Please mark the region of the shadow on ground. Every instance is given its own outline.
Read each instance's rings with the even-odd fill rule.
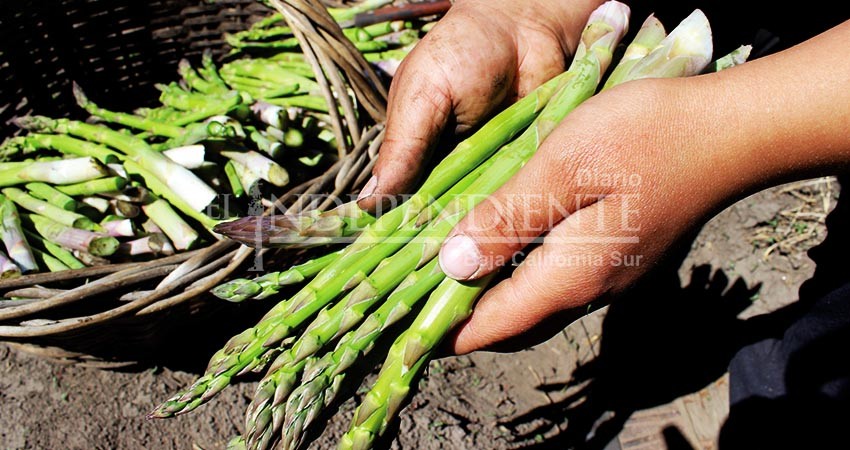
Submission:
[[[800,288],[800,300],[774,312],[745,320],[737,318],[758,294],[759,286],[749,289],[744,279],[730,280],[722,270],[713,271],[709,266],[695,267],[688,286],[682,287],[676,271],[679,260],[657,271],[629,293],[611,304],[603,323],[599,352],[595,359],[577,369],[569,383],[539,386],[542,391],[561,391],[578,386],[582,387],[560,402],[535,408],[503,424],[507,427],[526,431],[517,435],[517,446],[536,449],[609,448],[633,412],[669,403],[677,398],[700,390],[724,374],[738,351],[755,343],[781,337],[789,325],[811,309],[816,301],[848,282],[846,255],[850,254],[850,201],[843,199],[827,220],[828,238],[808,253],[818,266],[813,277]],[[846,320],[803,348],[795,349],[787,366],[780,370],[786,392],[772,398],[758,397],[734,403],[720,437],[721,448],[784,448],[790,442],[835,442],[850,411],[850,364],[845,356],[850,343],[850,329]],[[668,449],[690,448],[690,444],[674,426],[663,432]],[[547,424],[527,430],[542,416]],[[823,396],[825,391],[838,394],[838,398]]]

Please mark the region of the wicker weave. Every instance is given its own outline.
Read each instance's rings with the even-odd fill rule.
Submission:
[[[179,58],[197,56],[207,48],[218,54],[225,52],[222,33],[246,28],[250,22],[268,14],[268,10],[252,0],[219,0],[214,4],[188,0],[140,2],[105,0],[44,0],[17,2],[0,10],[0,137],[14,133],[10,119],[33,112],[53,116],[82,116],[71,94],[71,82],[83,79],[99,96],[92,99],[125,111],[148,103],[157,97],[153,84],[173,79]],[[63,362],[107,368],[122,367],[138,361],[160,361],[186,349],[205,355],[227,336],[256,317],[251,312],[264,306],[230,305],[210,297],[207,290],[245,269],[255,255],[253,251],[226,240],[202,249],[141,264],[104,266],[63,272],[34,275],[0,282],[0,293],[25,288],[28,297],[44,299],[0,303],[0,336],[19,348]],[[327,98],[349,98],[334,93],[353,89],[362,108],[377,121],[383,120],[385,93],[367,65],[339,31],[326,26],[317,32],[312,24],[327,14],[317,0],[299,0],[275,5],[300,22],[293,25],[299,38],[311,49]],[[292,211],[329,205],[296,201],[299,194],[327,192],[338,196],[363,184],[370,171],[383,135],[381,125],[370,127],[351,119],[353,105],[340,105],[348,118],[337,117],[336,131],[352,139],[340,139],[339,160],[324,174],[295,187],[279,198],[278,205]],[[292,253],[265,252],[266,262],[286,262],[298,257]],[[294,16],[303,7],[312,8],[312,17]],[[238,307],[242,321],[232,319]]]

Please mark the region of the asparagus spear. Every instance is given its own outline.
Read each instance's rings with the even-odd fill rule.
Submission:
[[[136,236],[136,231],[132,220],[125,218],[115,218],[117,219],[102,222],[101,225],[105,233],[114,237],[132,237]]]
[[[92,143],[61,134],[56,135],[48,134],[30,133],[23,138],[26,145],[34,150],[56,150],[65,154],[81,157],[90,157],[95,158],[104,164],[109,164],[122,160],[123,156],[103,146]]]
[[[393,3],[393,0],[365,0],[355,4],[341,8],[328,8],[328,12],[335,21],[342,23],[353,21],[357,15],[363,13],[371,11]]]
[[[255,143],[258,149],[259,149],[273,158],[280,159],[282,151],[284,147],[282,143],[271,139],[264,134],[258,131],[251,131],[250,136],[251,140]],[[243,161],[236,160],[247,167],[251,167],[250,165],[246,165]]]
[[[178,147],[163,151],[163,154],[176,163],[188,169],[198,169],[205,161],[205,146],[198,144],[192,145]]]
[[[325,98],[314,95],[298,95],[289,97],[273,98],[265,96],[262,99],[271,104],[287,107],[297,107],[319,112],[326,113],[329,111]]]
[[[259,324],[232,338],[227,345],[213,356],[205,375],[198,379],[187,391],[177,394],[154,410],[149,416],[159,418],[187,412],[208,401],[229,383],[232,376],[240,372],[246,367],[261,364],[257,360],[271,347],[287,336],[292,327],[304,321],[346,287],[352,287],[361,275],[374,267],[362,266],[361,261],[376,244],[393,235],[403,223],[411,222],[411,228],[401,231],[393,246],[381,248],[373,256],[378,262],[398,248],[398,241],[405,242],[419,229],[414,219],[438,198],[445,203],[456,193],[461,192],[468,185],[456,186],[458,182],[470,173],[471,169],[484,161],[504,143],[530,123],[550,98],[572,78],[572,74],[563,74],[546,83],[498,115],[469,138],[457,146],[433,171],[420,190],[401,206],[385,214],[359,236],[355,242],[348,246],[339,259],[326,268],[292,298],[275,306]],[[476,178],[481,173],[472,169],[472,173]],[[449,195],[443,196],[449,190]]]
[[[246,167],[262,179],[267,181],[276,186],[281,187],[289,184],[289,174],[285,169],[270,159],[255,151],[240,152],[232,151],[221,151],[221,155],[229,159]]]
[[[282,412],[286,412],[282,424],[283,432],[281,445],[282,449],[296,449],[301,443],[305,432],[324,407],[331,403],[338,393],[346,371],[363,355],[369,352],[376,341],[386,329],[410,313],[416,304],[420,301],[446,277],[439,268],[438,262],[435,258],[428,264],[407,277],[378,309],[371,314],[358,328],[345,334],[339,341],[334,350],[319,359],[313,358],[307,360],[300,385],[289,395],[285,405],[277,404],[272,406],[272,418],[276,422]],[[276,427],[272,427],[271,434],[276,433]]]
[[[140,130],[146,131],[158,136],[163,136],[171,138],[180,136],[184,131],[181,127],[149,119],[141,118],[135,115],[110,111],[99,107],[88,99],[80,86],[74,81],[72,88],[77,104],[93,116],[99,117],[104,120]]]
[[[174,249],[166,237],[161,234],[154,234],[140,238],[121,243],[118,249],[118,253],[132,256],[154,254],[162,253],[165,254],[173,253]]]
[[[227,90],[226,84],[218,72],[218,69],[213,59],[212,53],[207,48],[202,55],[202,67],[198,70],[205,80],[217,86],[223,90]]]
[[[229,159],[224,166],[224,171],[231,188],[232,193],[238,198],[244,195],[245,191],[235,167],[234,163]]]
[[[290,118],[289,112],[285,109],[279,106],[273,105],[266,102],[260,101],[251,106],[251,110],[260,121],[270,126],[280,129],[285,128],[290,119],[294,119],[294,117]]]
[[[178,72],[189,87],[205,94],[214,94],[226,91],[226,87],[219,84],[214,81],[210,81],[206,80],[200,76],[186,59],[181,59],[178,64]]]
[[[317,82],[305,76],[294,73],[283,68],[274,61],[262,60],[238,60],[224,65],[221,70],[222,77],[229,83],[232,77],[242,77],[248,79],[253,79],[268,83],[272,83],[278,86],[291,85],[298,85],[298,92],[310,93],[319,91],[319,86]]]
[[[24,230],[24,234],[29,241],[39,245],[47,253],[48,253],[60,261],[69,268],[73,269],[83,268],[87,267],[73,255],[73,253],[45,239],[41,236],[28,230]]]
[[[376,218],[361,210],[354,204],[349,203],[324,213],[310,211],[295,215],[250,216],[217,225],[215,231],[248,246],[257,247],[305,247],[335,243],[342,239],[355,235],[374,222]]]
[[[214,288],[211,292],[219,298],[232,302],[241,302],[248,299],[264,299],[276,294],[285,286],[299,283],[312,277],[339,257],[341,252],[337,251],[292,267],[286,271],[278,272],[271,272],[251,280],[242,278],[232,280]]]
[[[492,277],[491,275],[471,282],[460,282],[446,278],[431,295],[420,313],[408,329],[400,335],[391,348],[376,382],[355,412],[351,429],[341,438],[339,449],[370,449],[376,437],[384,432],[408,395],[412,384],[419,377],[433,350],[442,340],[446,333],[470,315],[474,302],[484,290]]]
[[[40,266],[45,267],[48,271],[52,272],[56,272],[60,271],[69,270],[69,267],[53,256],[35,249],[34,248],[33,253],[36,259],[40,264]]]
[[[204,123],[194,123],[186,127],[186,132],[178,138],[171,139],[162,143],[152,145],[153,150],[163,151],[179,147],[195,144],[208,139],[223,138],[240,138],[244,137],[244,131],[239,123],[227,116],[221,116],[215,115],[206,119]]]
[[[37,183],[29,183],[25,186],[32,195],[64,210],[69,211],[74,211],[76,208],[76,202],[73,198],[45,183],[35,182]]]
[[[14,188],[4,188],[1,193],[17,204],[28,211],[48,217],[57,222],[70,227],[79,228],[93,231],[100,228],[87,217],[77,213],[63,209],[41,200],[36,199],[20,189]]]
[[[173,242],[174,246],[177,250],[185,250],[191,248],[197,241],[199,237],[198,233],[187,224],[171,207],[164,199],[157,199],[149,204],[141,206],[144,212],[169,238]]]
[[[101,233],[96,233],[91,231],[69,227],[37,214],[21,216],[28,221],[40,235],[49,241],[71,250],[76,250],[98,256],[108,256],[112,254],[117,250],[119,243],[115,238]]]
[[[714,64],[714,70],[715,72],[723,70],[742,64],[747,61],[752,50],[752,46],[746,45],[738,48],[732,52],[718,59]]]
[[[10,258],[18,269],[18,272],[28,272],[37,270],[37,265],[29,245],[23,233],[18,212],[13,202],[4,196],[0,196],[0,235]]]
[[[141,211],[138,206],[130,202],[118,199],[112,199],[108,201],[108,208],[111,212],[113,214],[119,217],[132,219],[138,217]],[[87,198],[91,202],[92,197],[83,197],[84,202]],[[98,208],[101,206],[94,205]]]
[[[387,21],[366,26],[362,28],[371,38],[375,38],[392,33],[414,28],[412,22],[402,21]]]
[[[602,89],[607,89],[615,85],[622,83],[634,66],[660,44],[662,40],[666,37],[666,31],[663,25],[654,15],[650,15],[645,21],[632,42],[628,46],[622,58],[609,77]]]
[[[54,184],[69,184],[82,182],[103,177],[108,174],[105,167],[95,160],[89,157],[43,162],[34,162],[21,166],[5,169],[0,166],[0,188],[29,182],[38,181]]]
[[[123,177],[110,177],[108,178],[103,178],[80,183],[56,186],[57,190],[69,196],[87,196],[110,192],[116,192],[122,190],[126,186],[127,180]]]
[[[194,209],[193,205],[189,204],[184,198],[186,196],[180,196],[164,183],[154,174],[148,171],[140,165],[128,160],[125,162],[124,166],[128,173],[141,176],[144,180],[145,184],[151,191],[164,198],[181,211],[188,216],[196,220],[207,228],[212,229],[218,222],[207,215]]]
[[[249,169],[244,165],[232,160],[227,161],[232,167],[234,173],[238,179],[239,183],[243,190],[243,193],[246,192],[254,193],[260,180],[259,175]],[[259,190],[255,191],[259,193]]]
[[[384,432],[390,419],[396,414],[409,389],[428,359],[431,352],[454,326],[468,316],[475,298],[482,292],[489,280],[485,278],[471,283],[463,283],[448,279],[441,283],[410,328],[396,340],[377,380],[357,411],[350,431],[343,437],[340,448],[369,448],[376,437]],[[671,33],[672,39],[663,41],[657,50],[670,57],[667,64],[657,64],[652,51],[646,58],[652,63],[645,66],[653,68],[647,71],[635,70],[629,72],[635,76],[669,76],[700,73],[710,59],[711,37],[703,16],[697,11]],[[553,99],[537,120],[544,123],[551,120],[549,108],[558,103]],[[601,10],[624,8],[626,6],[609,1],[595,12],[591,19]],[[687,55],[692,59],[686,61],[680,60]],[[685,38],[694,38],[697,42],[690,42]],[[581,46],[577,54],[583,55]],[[634,66],[641,67],[643,60]]]
[[[171,85],[167,86],[159,86],[163,92],[159,100],[173,108],[169,119],[174,125],[185,126],[213,117],[233,113],[238,116],[242,116],[242,110],[248,110],[246,105],[254,100],[243,93],[231,90],[221,94],[206,95],[188,92],[176,86]]]

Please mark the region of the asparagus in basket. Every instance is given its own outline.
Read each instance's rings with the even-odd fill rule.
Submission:
[[[313,176],[336,161],[338,144],[327,113],[337,105],[328,105],[309,64],[297,48],[286,42],[271,47],[291,47],[295,51],[271,52],[257,58],[247,53],[218,67],[209,51],[205,53],[197,66],[180,60],[176,82],[160,85],[159,104],[129,112],[112,111],[88,97],[76,83],[71,88],[79,106],[93,117],[87,122],[39,116],[21,117],[16,122],[26,132],[0,145],[5,162],[0,162],[0,186],[17,206],[28,211],[25,234],[36,241],[37,252],[18,262],[18,249],[8,255],[25,272],[49,265],[51,269],[78,268],[83,264],[103,263],[102,256],[117,260],[191,248],[215,238],[210,232],[221,220],[240,215],[261,195],[273,199],[276,188]],[[401,58],[421,33],[421,23],[396,21],[346,29],[345,36],[365,50],[388,49],[387,58]],[[316,245],[354,234],[374,218],[338,216],[326,216],[310,226],[303,222],[284,237],[278,235],[277,246]],[[285,283],[312,277],[331,260],[322,258],[277,278],[270,275],[258,283],[242,280],[230,299],[269,295]],[[285,41],[293,36],[280,25],[281,17],[272,17],[233,37],[247,50],[251,41]],[[390,0],[368,0],[350,8],[331,9],[331,14],[339,21],[351,21],[356,14],[389,4]],[[156,195],[145,200],[122,197],[121,191],[138,182]],[[147,231],[141,224],[152,218],[159,226],[156,232]],[[368,57],[377,63],[386,58],[374,51]],[[243,223],[255,220],[270,226],[271,222],[249,217]]]

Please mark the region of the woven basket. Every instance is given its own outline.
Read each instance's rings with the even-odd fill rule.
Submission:
[[[245,274],[255,257],[262,256],[268,264],[285,263],[298,259],[297,252],[256,252],[231,241],[220,241],[204,248],[143,263],[119,264],[40,274],[0,282],[0,293],[26,297],[31,300],[0,303],[0,338],[19,348],[64,363],[110,368],[123,367],[141,362],[161,364],[171,358],[186,362],[185,351],[205,356],[227,336],[257,317],[259,305],[231,305],[211,297],[207,291],[230,277]],[[129,110],[158,98],[153,84],[173,79],[178,60],[197,56],[208,49],[221,56],[227,49],[221,38],[224,32],[243,30],[253,21],[267,15],[270,11],[252,0],[218,0],[214,5],[196,0],[166,0],[146,2],[118,0],[22,0],[0,8],[0,138],[17,132],[10,120],[32,112],[52,116],[83,117],[70,92],[73,80],[82,80],[102,97],[94,99],[117,110]],[[383,135],[381,125],[368,127],[354,117],[356,107],[375,125],[383,122],[386,93],[377,77],[316,0],[289,0],[271,2],[288,20],[313,66],[327,99],[343,99],[333,125],[340,144],[338,161],[325,173],[294,188],[279,197],[275,207],[292,212],[329,206],[335,197],[353,191],[367,179]],[[302,194],[330,193],[324,202],[304,203]],[[351,90],[358,96],[356,106],[343,94]]]

